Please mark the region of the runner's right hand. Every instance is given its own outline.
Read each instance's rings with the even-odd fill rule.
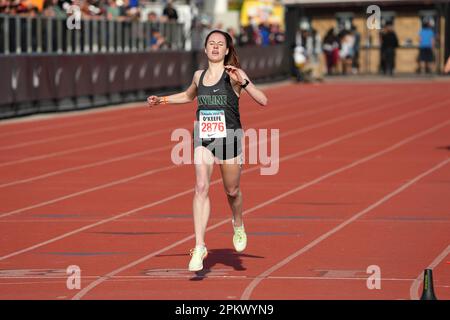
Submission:
[[[149,107],[151,107],[159,104],[160,102],[160,98],[156,96],[151,96],[147,98],[147,102]]]

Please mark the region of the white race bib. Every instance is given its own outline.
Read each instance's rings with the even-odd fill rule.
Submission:
[[[226,138],[226,129],[225,114],[224,110],[200,110],[199,117],[199,127],[200,133],[199,135],[201,139]]]

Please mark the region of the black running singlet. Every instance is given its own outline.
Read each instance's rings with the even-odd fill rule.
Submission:
[[[239,112],[239,99],[232,86],[228,75],[224,69],[222,76],[216,84],[211,86],[206,86],[203,84],[203,80],[206,70],[204,70],[200,77],[197,92],[197,99],[198,107],[196,115],[197,117],[197,121],[199,121],[199,114],[200,110],[223,110],[225,114],[226,125],[227,129],[241,129],[240,115]]]
[[[235,157],[242,152],[241,147],[242,128],[240,120],[239,105],[239,98],[234,91],[229,75],[224,70],[222,75],[217,83],[211,86],[204,86],[203,81],[206,70],[204,70],[200,77],[197,89],[197,99],[198,107],[196,113],[197,126],[195,127],[197,140],[195,140],[212,151],[219,159],[227,159],[232,156]],[[222,153],[222,148],[224,152],[228,150],[235,149],[232,153],[228,152],[228,156]],[[219,156],[217,150],[220,149]]]

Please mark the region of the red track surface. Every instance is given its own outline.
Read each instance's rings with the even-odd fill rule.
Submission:
[[[210,192],[212,211],[206,242],[210,252],[203,271],[197,274],[187,272],[188,252],[194,243],[191,210],[194,178],[192,165],[173,166],[170,157],[171,148],[170,133],[176,128],[191,128],[195,104],[148,109],[144,106],[22,122],[0,124],[0,299],[412,299],[418,298],[422,288],[420,276],[429,265],[434,269],[435,292],[439,299],[450,299],[450,201],[450,102],[448,82],[432,83],[410,83],[330,84],[303,86],[290,85],[266,90],[270,106],[261,109],[245,95],[240,101],[244,128],[280,128],[280,167],[277,175],[262,176],[257,165],[245,164],[242,179],[246,227],[250,241],[243,255],[233,252],[230,216],[218,171],[215,167]],[[81,290],[68,290],[66,270],[71,264],[81,267]],[[366,269],[372,265],[380,266],[381,289],[368,290]]]

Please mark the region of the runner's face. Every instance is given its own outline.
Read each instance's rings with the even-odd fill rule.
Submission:
[[[226,41],[225,36],[219,33],[215,33],[211,34],[206,44],[205,52],[209,60],[213,62],[219,62],[223,60],[228,53],[228,49],[226,46]]]

